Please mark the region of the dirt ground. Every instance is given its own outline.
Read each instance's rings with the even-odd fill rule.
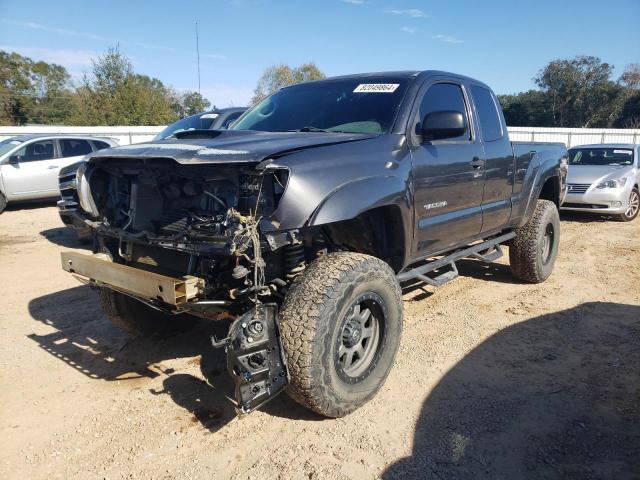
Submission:
[[[101,478],[259,479],[270,478],[336,479],[347,478],[640,478],[640,219],[628,225],[588,216],[563,215],[561,249],[554,275],[542,285],[520,284],[511,278],[506,260],[489,266],[473,261],[460,262],[461,279],[437,290],[417,285],[405,287],[405,327],[400,351],[390,377],[373,401],[344,419],[326,420],[306,411],[283,394],[249,417],[237,420],[227,396],[232,396],[232,384],[224,369],[224,354],[209,347],[210,333],[224,334],[224,325],[202,322],[195,330],[167,340],[133,340],[111,326],[97,307],[95,293],[60,269],[59,251],[82,248],[62,225],[53,206],[12,208],[0,216],[0,277],[3,289],[0,319],[0,479]]]

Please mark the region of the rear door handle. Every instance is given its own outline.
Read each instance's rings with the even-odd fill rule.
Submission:
[[[479,158],[480,157],[473,157],[472,161],[471,162],[471,166],[476,169],[481,168],[485,166],[485,162],[484,160]]]

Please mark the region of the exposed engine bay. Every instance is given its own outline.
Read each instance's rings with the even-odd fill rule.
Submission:
[[[288,170],[256,170],[254,164],[204,165],[181,165],[166,159],[109,159],[92,163],[78,173],[78,193],[83,210],[94,218],[86,220],[96,232],[95,252],[106,256],[114,263],[158,274],[181,278],[195,277],[202,280],[203,289],[194,301],[173,305],[164,304],[161,298],[134,297],[152,307],[170,313],[188,313],[209,319],[235,318],[227,338],[220,341],[213,339],[214,346],[226,348],[229,372],[236,382],[236,399],[239,411],[248,412],[263,404],[286,386],[288,378],[277,331],[277,310],[292,280],[305,269],[306,256],[322,254],[324,246],[321,238],[302,237],[299,231],[279,233],[277,238],[266,238],[259,227],[277,207],[287,185]],[[115,289],[112,284],[96,282],[98,286]]]

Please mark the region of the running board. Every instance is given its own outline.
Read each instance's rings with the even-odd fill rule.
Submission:
[[[500,244],[512,239],[516,236],[514,232],[510,232],[499,236],[489,239],[477,244],[455,251],[450,254],[409,270],[402,272],[397,275],[397,280],[401,282],[418,279],[434,286],[441,286],[458,277],[458,273],[455,263],[458,260],[469,257],[478,259],[482,261],[489,262],[495,261],[503,255]],[[452,269],[435,277],[429,277],[426,274],[442,268],[449,265]]]

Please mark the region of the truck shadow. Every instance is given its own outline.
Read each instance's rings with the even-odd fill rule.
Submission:
[[[412,455],[388,467],[382,478],[454,478],[458,479],[507,478],[638,478],[637,460],[640,456],[640,410],[637,405],[640,394],[640,306],[595,302],[531,319],[511,326],[495,334],[473,350],[448,372],[428,396],[422,408],[415,430]]]
[[[609,222],[618,223],[612,216],[604,214],[600,214],[594,213],[593,214],[574,211],[560,211],[560,218],[562,222],[594,223],[605,223]]]
[[[92,249],[92,239],[90,238],[80,240],[75,231],[68,227],[57,227],[41,231],[40,235],[45,238],[50,242],[66,248],[77,248]]]
[[[33,299],[28,306],[29,312],[33,318],[51,327],[51,333],[27,335],[40,347],[58,359],[90,378],[99,380],[129,382],[147,378],[164,377],[162,390],[149,390],[154,394],[168,394],[171,399],[194,415],[193,419],[212,431],[216,430],[236,416],[234,406],[226,397],[233,397],[233,383],[226,373],[226,358],[223,350],[211,348],[210,337],[225,338],[230,322],[213,322],[201,321],[191,330],[165,338],[134,338],[114,327],[102,312],[98,304],[97,295],[87,286],[80,286]],[[189,363],[199,363],[201,372],[206,381],[190,374],[178,373],[162,363],[168,360],[194,357]]]

